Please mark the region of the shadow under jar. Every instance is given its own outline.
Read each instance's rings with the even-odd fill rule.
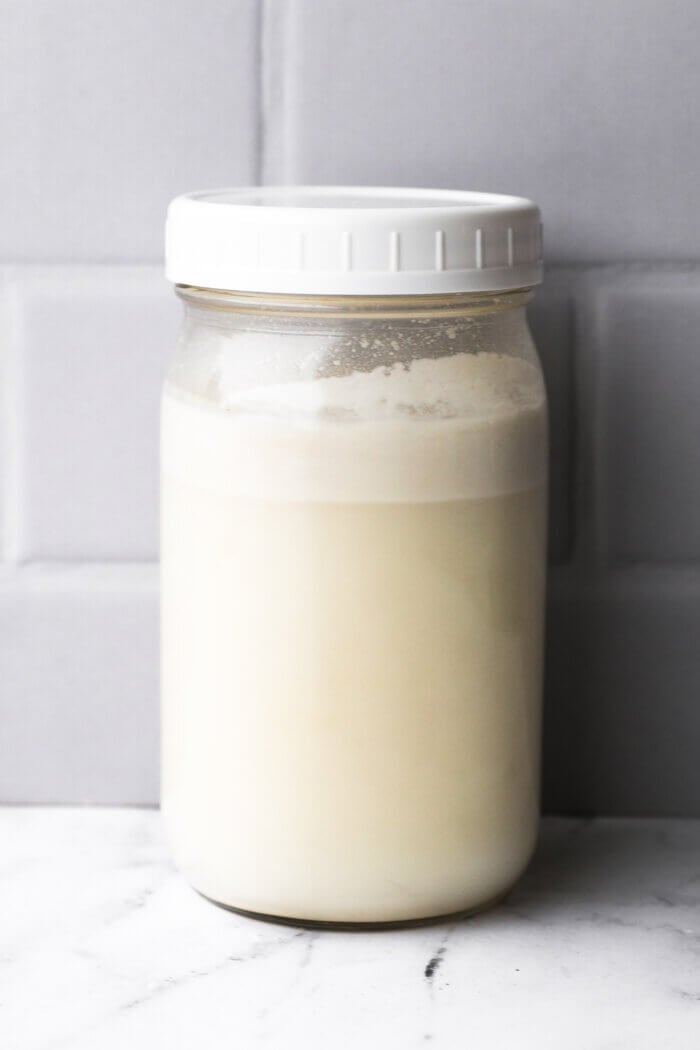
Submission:
[[[197,890],[219,904],[262,917],[310,925],[403,924],[480,909],[503,895],[522,872],[534,847],[538,817],[547,458],[546,401],[541,371],[525,318],[525,306],[541,273],[539,212],[522,198],[443,191],[314,189],[227,190],[178,198],[168,212],[168,271],[186,307],[182,337],[166,379],[162,405],[162,805],[175,862]]]

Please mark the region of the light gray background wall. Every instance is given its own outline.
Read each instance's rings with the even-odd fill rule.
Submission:
[[[700,209],[696,206],[700,157],[700,5],[690,0],[198,0],[0,0],[0,309],[2,553],[0,572],[0,797],[13,801],[155,802],[157,795],[157,408],[160,377],[176,333],[179,310],[161,275],[162,224],[168,199],[187,189],[256,182],[353,182],[464,187],[532,195],[543,208],[549,273],[531,313],[552,400],[552,515],[544,802],[549,811],[700,814]]]

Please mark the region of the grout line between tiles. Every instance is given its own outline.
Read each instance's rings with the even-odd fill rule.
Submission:
[[[255,136],[254,181],[256,185],[262,184],[265,159],[265,147],[266,129],[264,96],[265,92],[265,29],[267,5],[267,0],[258,0],[256,7],[255,36],[256,66],[255,129]]]

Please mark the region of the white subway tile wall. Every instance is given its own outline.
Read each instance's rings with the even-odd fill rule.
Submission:
[[[605,517],[605,533],[599,539],[614,560],[632,562],[658,561],[687,563],[700,562],[700,272],[657,272],[632,272],[598,288],[588,318],[591,325],[590,353],[598,358],[598,412],[596,423],[599,445],[598,481]]]
[[[139,803],[155,801],[158,791],[157,569],[155,565],[122,566],[29,566],[17,572],[6,570],[0,580],[0,680],[2,684],[2,761],[0,765],[0,798],[12,802],[54,802]]]
[[[7,527],[9,554],[22,561],[69,560],[153,560],[157,555],[157,501],[158,487],[157,436],[160,381],[177,336],[181,311],[160,267],[72,267],[19,269],[6,284],[15,309],[15,334],[8,351],[16,401],[13,440],[16,465],[8,494],[10,517]]]
[[[678,567],[638,566],[597,575],[553,572],[550,586],[544,748],[544,804],[563,812],[698,815],[698,698],[700,691],[699,629],[700,625],[700,570],[695,566]]]
[[[697,0],[614,0],[575,0],[322,0],[266,4],[265,29],[276,51],[270,57],[266,96],[268,124],[278,133],[266,140],[263,171],[269,181],[373,183],[488,187],[499,192],[517,191],[538,201],[546,218],[546,252],[550,262],[694,258],[700,239],[700,212],[694,206],[694,174],[700,167],[695,101],[700,91]]]
[[[143,0],[0,0],[0,136],[4,158],[0,168],[0,198],[3,202],[0,259],[14,261],[151,262],[161,259],[164,203],[174,195],[197,186],[250,182],[256,179],[258,142],[259,12],[256,0]]]
[[[163,217],[170,196],[187,189],[258,182],[363,182],[457,186],[529,194],[543,206],[548,274],[530,311],[551,398],[551,570],[545,731],[544,804],[549,811],[700,815],[700,662],[697,657],[700,620],[700,224],[693,173],[700,165],[693,101],[700,90],[700,7],[692,0],[562,4],[538,0],[201,0],[121,4],[114,0],[0,0],[0,132],[6,162],[0,166],[0,717],[0,798],[14,802],[157,802],[157,416],[160,379],[176,335],[180,309],[161,275]]]

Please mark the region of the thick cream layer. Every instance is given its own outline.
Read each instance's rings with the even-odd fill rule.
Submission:
[[[223,404],[203,401],[166,388],[162,413],[162,474],[210,488],[225,484],[226,490],[248,498],[345,502],[417,502],[489,497],[542,485],[546,460],[546,423],[542,385],[537,370],[527,362],[500,354],[458,354],[437,360],[424,360],[367,373],[242,390],[230,393]]]

